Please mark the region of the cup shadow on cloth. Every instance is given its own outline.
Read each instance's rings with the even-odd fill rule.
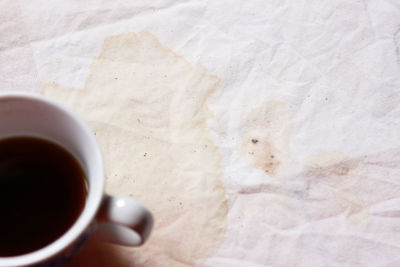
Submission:
[[[118,267],[132,267],[137,265],[133,262],[127,262],[127,258],[123,259],[118,252],[118,247],[108,244],[99,242],[92,239],[89,242],[78,255],[76,255],[65,267],[89,267],[93,266],[100,267],[111,267],[109,266]]]

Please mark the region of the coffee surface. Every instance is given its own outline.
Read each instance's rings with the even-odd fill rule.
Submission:
[[[15,256],[32,252],[44,247],[63,235],[75,222],[84,208],[87,192],[85,174],[77,160],[64,148],[52,142],[33,137],[13,137],[0,140],[0,257]]]

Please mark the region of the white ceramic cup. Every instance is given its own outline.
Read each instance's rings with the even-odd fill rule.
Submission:
[[[88,182],[88,193],[83,211],[71,228],[59,238],[45,247],[33,252],[19,256],[7,257],[0,257],[0,267],[33,266],[55,266],[65,263],[83,247],[92,235],[97,239],[122,245],[135,246],[141,245],[149,236],[153,223],[152,214],[132,198],[109,196],[103,193],[105,180],[103,161],[99,146],[91,129],[75,114],[59,104],[39,96],[27,94],[0,94],[0,139],[13,136],[30,136],[43,138],[61,145],[71,153],[80,163],[86,174]]]

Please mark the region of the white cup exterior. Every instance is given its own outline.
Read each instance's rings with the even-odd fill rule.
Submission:
[[[94,134],[84,121],[72,112],[58,103],[44,98],[40,96],[27,94],[0,94],[0,139],[11,136],[31,136],[44,138],[59,144],[68,150],[81,164],[86,174],[88,182],[88,193],[84,209],[78,219],[70,229],[57,240],[43,248],[33,252],[19,256],[11,257],[0,257],[0,267],[41,266],[47,266],[47,262],[51,261],[63,253],[73,253],[70,247],[84,237],[87,239],[93,231],[92,226],[96,224],[96,216],[104,198],[104,185],[105,181],[104,166],[100,149]]]

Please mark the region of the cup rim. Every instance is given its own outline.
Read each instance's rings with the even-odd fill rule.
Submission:
[[[48,98],[38,95],[30,93],[13,93],[0,93],[0,102],[6,99],[17,99],[40,102],[42,104],[48,105],[62,112],[76,122],[88,138],[89,142],[96,148],[93,154],[100,167],[96,176],[102,177],[96,183],[95,187],[91,186],[87,198],[91,197],[91,203],[88,203],[84,210],[71,228],[59,238],[48,245],[36,251],[21,255],[8,257],[0,257],[0,266],[15,267],[36,264],[40,263],[58,254],[64,249],[70,245],[87,229],[94,218],[100,206],[103,197],[105,180],[104,177],[104,165],[100,147],[92,131],[86,123],[75,113],[60,103]]]

